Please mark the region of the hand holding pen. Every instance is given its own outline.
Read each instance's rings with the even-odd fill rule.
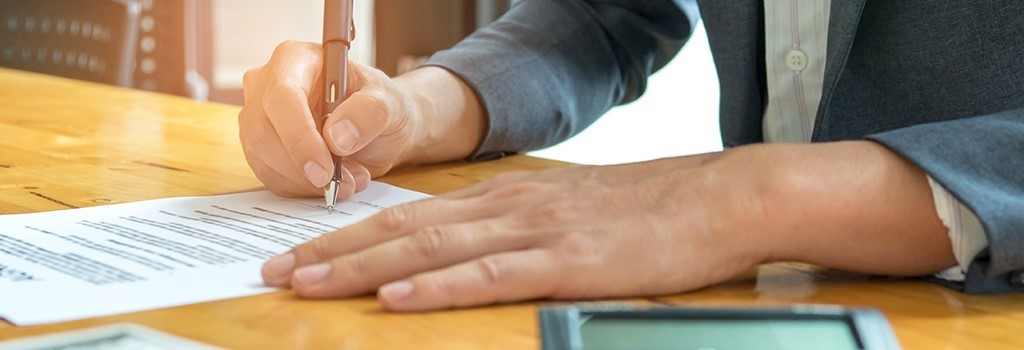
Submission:
[[[239,133],[246,160],[257,178],[277,195],[288,197],[323,197],[326,190],[338,193],[332,198],[343,200],[365,189],[372,179],[403,165],[433,163],[465,158],[478,146],[485,124],[483,120],[462,118],[483,113],[480,104],[466,105],[464,96],[476,96],[467,85],[449,71],[435,67],[422,67],[393,79],[376,68],[342,58],[344,44],[318,43],[287,41],[280,44],[265,65],[247,71],[243,80],[245,104],[239,114]],[[351,41],[351,27],[332,25],[336,33],[327,36]],[[333,93],[325,76],[332,67],[339,68],[330,72],[336,82]],[[338,49],[338,58],[328,58],[332,46]],[[337,97],[329,104],[327,94]],[[335,159],[334,155],[344,156],[344,160]],[[325,58],[337,63],[325,64]],[[324,23],[343,23],[332,20]]]

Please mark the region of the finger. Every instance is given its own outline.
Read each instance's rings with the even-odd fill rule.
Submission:
[[[530,245],[530,236],[496,228],[502,226],[489,219],[472,223],[427,227],[412,234],[353,253],[335,258],[326,263],[310,265],[295,270],[290,285],[299,296],[315,298],[345,297],[363,294],[373,291],[382,284],[419,273],[449,266],[495,252],[524,249]]]
[[[322,136],[329,146],[332,153],[345,156],[350,155],[360,150],[377,137],[384,131],[390,117],[388,104],[389,97],[384,95],[382,91],[374,89],[358,91],[342,102],[339,106],[327,119],[324,126]]]
[[[366,87],[371,84],[373,76],[367,73],[376,71],[375,68],[362,64],[350,58],[347,65],[348,71],[346,75],[346,89],[344,97],[346,99],[356,92],[362,90]]]
[[[253,79],[258,85],[254,92],[254,99],[259,100],[266,90],[280,86],[286,86],[300,89],[307,98],[307,105],[313,108],[312,113],[318,126],[322,126],[322,121],[326,112],[320,111],[323,85],[321,74],[322,68],[322,46],[317,43],[288,40],[278,45],[275,49],[269,62],[258,70],[260,75]]]
[[[548,250],[538,249],[508,252],[487,256],[444,269],[419,274],[406,279],[389,283],[380,287],[377,296],[385,309],[393,311],[418,311],[465,307],[534,299],[552,295],[559,287],[560,281],[564,273]]]
[[[371,181],[371,175],[369,170],[359,162],[345,159],[342,163],[345,169],[348,169],[351,176],[350,178],[355,188],[356,193],[364,191],[369,185]]]
[[[336,199],[339,203],[350,198],[354,194],[356,189],[353,180],[353,175],[348,169],[343,166],[340,170],[342,174],[337,174],[341,177],[342,181],[338,187]]]
[[[441,202],[428,199],[424,201],[389,208],[372,217],[337,231],[326,234],[294,247],[288,252],[265,262],[261,272],[265,283],[270,286],[289,287],[293,272],[298,267],[327,261],[335,257],[354,252],[409,233],[420,225],[427,225],[431,223],[430,217],[439,218],[444,216],[443,211],[458,212],[459,207],[454,202]]]
[[[257,178],[273,193],[279,196],[293,198],[316,196],[320,192],[319,189],[312,188],[308,183],[298,183],[293,181],[289,178],[278,173],[264,163],[258,157],[246,155],[246,159]]]
[[[307,97],[301,89],[293,86],[278,85],[269,89],[263,97],[263,107],[269,120],[290,160],[297,169],[301,169],[306,179],[315,187],[324,187],[330,179],[332,166],[331,156],[318,131],[307,101]]]
[[[316,43],[287,40],[278,45],[275,49],[269,62],[264,66],[276,84],[288,86],[297,87],[303,90],[304,95],[310,96],[315,88],[320,86],[314,83],[319,79],[322,67],[322,46]]]
[[[247,70],[243,75],[243,99],[246,104],[253,102],[255,97],[256,91],[258,88],[258,78],[262,67],[258,67]]]
[[[327,261],[336,257],[355,252],[409,234],[426,227],[462,222],[471,222],[505,213],[520,207],[530,207],[522,200],[511,195],[505,200],[482,197],[469,200],[450,200],[437,198],[420,201],[389,208],[370,218],[335,232],[323,235],[293,248],[289,252],[274,258],[263,265],[262,273],[265,283],[272,286],[289,286],[294,268]]]
[[[257,176],[265,185],[274,190],[281,186],[291,187],[293,191],[307,194],[315,194],[319,189],[310,183],[300,169],[296,167],[285,150],[284,146],[267,119],[258,117],[240,117],[239,129],[246,157]],[[288,180],[286,181],[277,181],[273,173]],[[258,111],[248,112],[243,111],[243,114],[259,113]],[[261,164],[264,168],[257,169]],[[259,160],[258,164],[252,160]]]
[[[254,73],[266,73],[270,75],[260,82],[264,90],[254,89],[254,98],[262,98],[260,106],[264,108],[264,114],[271,122],[282,144],[287,157],[301,173],[311,186],[319,188],[325,186],[329,178],[330,156],[320,138],[316,127],[317,119],[310,109],[311,101],[316,100],[314,95],[318,87],[316,83],[322,68],[321,46],[314,43],[291,41],[285,41],[277,46],[269,62]]]

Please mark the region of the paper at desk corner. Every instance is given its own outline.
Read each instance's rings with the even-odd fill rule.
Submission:
[[[274,290],[261,285],[260,268],[264,261],[308,240],[366,218],[384,208],[429,197],[424,194],[373,181],[367,189],[337,206],[333,215],[327,215],[323,200],[282,198],[265,191],[202,197],[181,197],[69,210],[0,216],[0,315],[18,326],[71,320],[265,293]]]

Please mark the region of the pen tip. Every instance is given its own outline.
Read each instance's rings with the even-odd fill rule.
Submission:
[[[327,210],[328,214],[333,214],[334,210],[334,207],[330,205],[328,207],[327,205]]]

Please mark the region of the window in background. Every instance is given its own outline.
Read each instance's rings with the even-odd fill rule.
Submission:
[[[698,24],[693,36],[678,56],[650,79],[646,94],[633,103],[615,108],[584,131],[566,142],[546,149],[529,153],[534,156],[585,164],[615,164],[722,150],[718,124],[718,83],[703,26]],[[352,54],[358,61],[376,66],[391,74],[398,73],[402,60],[411,60],[406,67],[416,67],[415,61],[454,44],[481,24],[497,18],[515,2],[508,0],[433,0],[426,2],[403,0],[355,0],[357,35]],[[278,43],[290,39],[319,42],[321,38],[323,0],[212,0],[213,33],[213,77],[211,81],[211,100],[242,104],[241,78],[245,70],[265,63]]]
[[[213,71],[212,88],[223,92],[215,99],[225,102],[242,104],[241,88],[242,76],[246,70],[264,64],[270,57],[275,47],[283,41],[290,40],[321,42],[323,17],[323,0],[212,0],[213,24]],[[357,37],[352,46],[351,57],[360,62],[371,65],[374,61],[373,0],[355,0],[355,19]]]
[[[723,150],[718,121],[719,86],[704,28],[701,21],[684,48],[669,64],[650,78],[645,94],[638,100],[626,105],[614,108],[588,128],[565,142],[545,149],[528,153],[533,156],[583,164],[602,165],[635,162],[667,157],[704,153]]]

